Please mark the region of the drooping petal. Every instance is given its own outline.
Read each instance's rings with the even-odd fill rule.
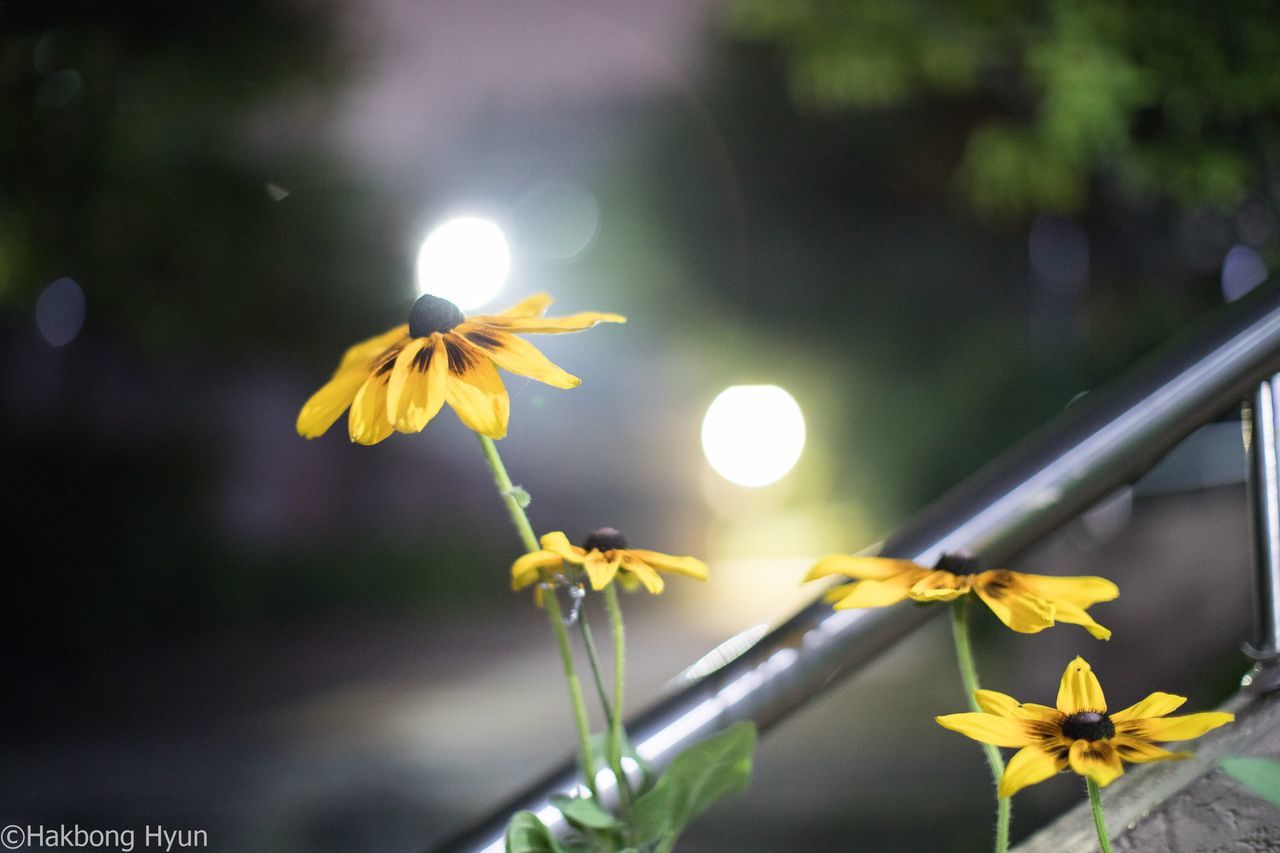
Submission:
[[[565,371],[545,357],[536,347],[515,335],[492,329],[465,325],[454,330],[480,349],[500,367],[510,372],[525,376],[555,387],[564,389],[576,387],[582,383],[579,378]]]
[[[628,549],[629,553],[658,571],[675,573],[705,581],[708,576],[708,566],[702,561],[690,556],[676,556],[645,549]]]
[[[616,323],[626,323],[625,317],[614,313],[592,312],[583,312],[565,317],[555,318],[533,317],[492,316],[472,318],[471,322],[502,330],[519,333],[539,333],[550,334],[582,331],[603,322]]]
[[[1131,735],[1145,740],[1167,742],[1189,740],[1234,720],[1234,714],[1221,712],[1201,712],[1182,716],[1127,720],[1116,724],[1116,734]]]
[[[1132,763],[1145,763],[1164,760],[1177,760],[1192,757],[1192,752],[1172,752],[1156,746],[1146,741],[1127,735],[1118,735],[1109,740],[1123,760]]]
[[[1107,628],[1098,623],[1079,606],[1071,602],[1063,601],[1054,601],[1054,618],[1058,622],[1083,626],[1095,639],[1109,640],[1112,632]]]
[[[634,551],[622,551],[620,554],[621,566],[624,571],[619,577],[633,577],[639,580],[652,595],[662,593],[665,583],[656,570],[638,557]]]
[[[435,333],[430,338],[410,340],[397,358],[388,387],[388,415],[397,431],[409,433],[421,431],[443,406],[446,394],[447,360],[441,334]]]
[[[620,556],[618,552],[610,551],[608,555],[592,548],[586,555],[583,565],[593,588],[598,591],[604,589],[614,578],[620,566]]]
[[[537,293],[526,298],[512,307],[493,316],[506,317],[541,317],[553,301],[551,296],[546,293]],[[483,315],[474,319],[483,320]]]
[[[447,357],[446,400],[467,427],[490,438],[499,439],[506,435],[510,404],[507,392],[491,361],[479,350],[459,336],[450,333],[444,336],[444,347]]]
[[[1187,701],[1186,697],[1160,692],[1154,692],[1139,702],[1111,715],[1112,722],[1117,723],[1133,720],[1162,717],[1175,711]]]
[[[998,789],[998,797],[1003,798],[1010,797],[1022,789],[1051,777],[1065,768],[1067,761],[1035,746],[1027,746],[1018,751],[1009,761],[1001,778]]]
[[[1068,602],[1083,608],[1096,603],[1113,600],[1119,595],[1118,586],[1104,578],[1093,576],[1062,577],[1019,573],[1015,573],[1023,586],[1037,596],[1055,602]]]
[[[560,555],[547,549],[524,554],[515,561],[512,567],[512,590],[519,590],[540,579],[542,570],[555,568],[561,566],[563,561]]]
[[[329,428],[351,404],[356,394],[369,376],[368,368],[357,367],[340,371],[308,399],[300,411],[296,423],[297,432],[302,436],[309,439],[318,437],[326,432]]]
[[[544,549],[556,552],[563,560],[576,565],[583,565],[588,551],[577,546],[573,546],[562,531],[554,531],[543,535],[540,539],[540,543]]]
[[[934,717],[936,721],[944,727],[981,742],[1003,747],[1022,747],[1037,742],[1029,721],[985,713],[967,712]]]
[[[345,352],[338,367],[337,372],[358,367],[367,369],[384,352],[397,342],[408,337],[408,324],[403,324],[388,331],[370,338],[351,347]]]
[[[1106,786],[1124,773],[1123,765],[1119,754],[1110,741],[1104,740],[1095,741],[1077,740],[1071,746],[1068,759],[1071,769],[1080,775],[1089,777],[1101,787]]]
[[[944,602],[954,600],[969,591],[970,585],[967,579],[946,571],[933,570],[929,571],[914,584],[910,587],[909,596],[914,600],[924,602]]]
[[[834,605],[835,609],[851,609],[889,606],[904,600],[916,578],[911,572],[881,580],[862,580],[840,588],[848,591]]]
[[[1067,666],[1061,681],[1056,703],[1060,712],[1069,715],[1085,711],[1105,713],[1107,709],[1105,698],[1100,683],[1087,662],[1078,656]]]
[[[928,571],[914,562],[904,560],[836,554],[832,554],[822,558],[812,567],[804,580],[810,581],[837,574],[860,580],[882,580],[907,572]]]
[[[377,369],[358,390],[352,402],[349,417],[349,434],[352,441],[364,445],[371,445],[380,442],[394,432],[393,426],[387,416],[386,403],[390,372],[388,362],[387,369]]]
[[[1015,586],[1006,586],[991,577],[996,572],[983,572],[974,579],[974,588],[980,598],[1003,623],[1012,630],[1023,633],[1036,633],[1054,625],[1055,610],[1052,604],[1034,596],[1029,595]]]

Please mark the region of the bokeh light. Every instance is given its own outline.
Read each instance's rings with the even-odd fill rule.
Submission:
[[[44,288],[37,299],[35,309],[35,322],[42,337],[52,346],[61,347],[75,339],[81,331],[85,319],[86,307],[85,296],[79,285],[70,278],[64,277],[56,280]]]
[[[419,290],[449,300],[465,311],[480,307],[494,298],[502,288],[510,271],[510,253],[506,236],[496,223],[480,217],[466,216],[447,220],[432,230],[424,240],[417,255],[416,278]]]
[[[799,460],[805,444],[805,421],[799,405],[787,391],[775,385],[741,385],[730,387],[721,392],[710,405],[703,421],[701,439],[706,460],[720,476],[738,485],[754,488],[768,485],[784,477]]]

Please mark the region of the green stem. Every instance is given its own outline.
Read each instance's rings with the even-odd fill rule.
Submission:
[[[633,795],[629,781],[625,774],[621,760],[625,736],[623,720],[625,673],[625,633],[621,609],[617,594],[615,581],[605,588],[605,600],[610,618],[612,639],[614,654],[614,686],[613,707],[616,712],[611,722],[610,737],[611,753],[617,756],[615,771],[618,775],[621,787],[630,799]]]
[[[580,681],[576,671],[568,635],[555,589],[548,589],[542,599],[558,646],[571,700],[579,741],[580,761],[585,783],[593,798],[598,800],[590,748],[590,729]],[[492,472],[498,492],[507,505],[512,521],[527,551],[538,551],[540,546],[527,515],[516,496],[513,484],[499,455],[495,443],[488,437],[477,433],[482,450]]]
[[[580,628],[598,695],[609,732],[606,742],[606,748],[608,764],[615,777],[619,800],[625,814],[629,814],[631,805],[631,791],[627,785],[621,762],[621,749],[612,737],[616,722],[619,718],[609,700],[606,693],[597,650],[584,601],[580,613]]]
[[[1112,853],[1112,848],[1106,826],[1101,803],[1099,787],[1092,778],[1086,777],[1086,786],[1095,826],[1102,853]]]
[[[968,623],[969,596],[963,595],[954,601],[952,612],[952,624],[953,636],[961,679],[972,711],[977,712],[983,711],[976,701],[975,692],[980,688],[969,636]],[[997,814],[995,849],[996,853],[1005,853],[1008,849],[1008,840],[1011,811],[1009,798],[998,797],[998,790],[1004,770],[1004,763],[998,748],[989,744],[982,744],[997,791]]]

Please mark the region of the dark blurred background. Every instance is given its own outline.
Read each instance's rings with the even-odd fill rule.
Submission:
[[[491,218],[508,236],[512,272],[490,310],[547,289],[561,311],[618,310],[630,324],[535,343],[585,382],[565,392],[509,376],[513,425],[501,447],[538,530],[623,527],[636,545],[706,557],[713,573],[705,587],[675,579],[661,598],[629,597],[633,711],[711,647],[753,624],[779,620],[815,594],[797,584],[814,556],[866,547],[942,492],[1234,296],[1265,280],[1277,259],[1280,28],[1270,3],[911,2],[376,0],[226,0],[220,3],[0,3],[0,517],[7,535],[0,819],[23,824],[205,828],[217,850],[422,850],[568,753],[572,732],[548,630],[525,596],[507,591],[508,565],[519,549],[472,437],[447,410],[422,434],[354,447],[341,424],[312,443],[293,432],[296,412],[350,344],[402,322],[416,293],[415,256],[428,229],[458,213]],[[1016,638],[979,616],[985,681],[1030,701],[1049,701],[1069,656],[1084,653],[1121,706],[1154,689],[1186,693],[1202,709],[1228,693],[1245,667],[1236,647],[1248,636],[1247,540],[1239,425],[1225,412],[1145,480],[1109,500],[1014,567],[1115,577],[1124,595],[1094,612],[1117,636],[1105,645],[1072,627]],[[937,624],[782,725],[762,744],[754,787],[691,829],[685,849],[703,851],[984,849],[991,819],[981,753],[929,720],[963,705],[944,628]],[[804,412],[808,440],[795,470],[763,489],[735,487],[708,468],[698,437],[706,406],[727,385],[782,385]],[[1015,837],[1077,800],[1075,780],[1060,778],[1018,797]]]

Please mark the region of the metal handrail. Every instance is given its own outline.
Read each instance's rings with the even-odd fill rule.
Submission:
[[[942,497],[885,542],[879,552],[929,565],[945,552],[968,551],[989,565],[1005,562],[1116,489],[1133,481],[1190,432],[1249,397],[1261,381],[1280,371],[1280,291],[1268,287],[1224,308],[1213,320],[1134,371],[1105,394],[1091,394],[1069,407],[1051,427],[1039,432]],[[737,721],[752,720],[763,730],[879,655],[938,613],[940,609],[900,607],[869,611],[836,611],[820,600],[803,609],[728,664],[662,700],[627,723],[627,730],[640,756],[660,769],[684,748]],[[470,829],[439,846],[437,850],[502,850],[505,824],[514,811],[537,811],[555,831],[559,817],[548,797],[576,789],[576,767],[571,759],[495,810]]]

